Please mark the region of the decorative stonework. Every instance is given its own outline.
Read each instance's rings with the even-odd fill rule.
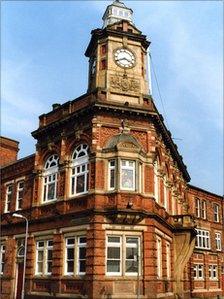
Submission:
[[[128,92],[132,92],[136,93],[140,92],[140,81],[136,79],[126,77],[122,76],[115,75],[110,77],[110,84],[111,88],[117,90],[117,91]]]

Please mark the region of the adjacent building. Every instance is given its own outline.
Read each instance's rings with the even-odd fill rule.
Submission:
[[[190,177],[182,158],[154,103],[151,93],[150,76],[148,66],[148,51],[150,44],[146,37],[133,23],[132,17],[133,11],[120,1],[115,1],[106,8],[103,18],[104,23],[102,29],[96,29],[91,32],[91,39],[85,54],[89,61],[89,79],[87,93],[74,100],[61,104],[53,104],[53,110],[39,117],[39,127],[31,134],[37,140],[36,151],[33,155],[17,160],[18,142],[2,137],[1,142],[1,198],[1,229],[0,266],[2,299],[21,298],[25,232],[25,220],[13,216],[14,212],[19,213],[29,220],[25,290],[25,298],[106,298],[220,298],[224,296],[223,211],[223,202],[222,197],[189,184]]]

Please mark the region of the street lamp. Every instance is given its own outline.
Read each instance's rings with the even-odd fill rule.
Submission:
[[[25,246],[24,253],[24,261],[23,270],[23,274],[22,279],[23,277],[22,284],[22,290],[21,299],[24,299],[24,295],[25,279],[26,262],[27,249],[27,245],[28,229],[28,219],[24,216],[20,214],[17,213],[13,213],[12,216],[15,217],[24,219],[26,222],[25,240],[25,243],[24,248]]]

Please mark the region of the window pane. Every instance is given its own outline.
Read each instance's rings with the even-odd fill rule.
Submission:
[[[49,245],[47,246],[53,246],[53,241],[51,240],[49,240],[47,244]]]
[[[137,259],[137,248],[126,248],[126,259]]]
[[[39,241],[38,243],[37,241],[37,245],[40,249],[40,247],[44,247],[44,242],[43,241]]]
[[[67,239],[67,244],[69,245],[73,245],[75,243],[75,239]]]
[[[67,251],[67,259],[70,260],[74,260],[74,249],[72,248],[68,248]]]
[[[119,274],[120,270],[120,261],[113,261],[109,260],[108,262],[107,260],[107,272],[113,272],[117,273],[118,272]]]
[[[38,262],[37,265],[37,271],[38,273],[42,273],[43,271],[43,262]]]
[[[38,261],[43,261],[43,251],[38,251],[38,259],[37,257]]]
[[[136,238],[131,237],[127,237],[126,239],[126,243],[133,243],[137,245],[138,243],[138,239]]]
[[[115,171],[116,170],[112,169],[110,171],[110,188],[114,188],[115,186]]]
[[[79,239],[79,243],[82,244],[86,243],[86,237],[80,237]]]
[[[85,259],[86,255],[86,248],[84,247],[80,248],[79,249],[79,259]]]
[[[118,247],[111,247],[107,248],[107,257],[110,258],[116,259],[120,259],[120,248]]]
[[[85,179],[85,175],[80,175],[82,176],[78,176],[77,179],[76,193],[81,193],[85,191],[85,183],[84,185]]]
[[[47,273],[51,273],[52,271],[52,263],[50,260],[47,264]]]
[[[134,188],[133,174],[133,170],[123,169],[122,170],[121,179],[122,179],[121,183],[123,188],[132,189]]]
[[[47,199],[50,200],[55,198],[55,183],[52,183],[48,185],[48,194]]]
[[[52,260],[52,250],[48,250],[48,260]]]
[[[126,261],[126,272],[131,273],[136,273],[138,271],[137,262],[138,261]]]
[[[120,237],[115,237],[109,236],[108,238],[108,242],[113,243],[120,243]]]
[[[74,261],[67,261],[67,272],[72,273],[74,272]]]
[[[86,270],[86,264],[85,260],[83,260],[79,262],[79,272],[85,272]]]

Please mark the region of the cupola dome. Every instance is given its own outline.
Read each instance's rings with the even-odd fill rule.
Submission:
[[[122,20],[126,20],[130,22],[131,23],[133,23],[132,18],[133,13],[132,9],[126,7],[124,3],[119,1],[120,0],[115,0],[112,4],[107,7],[102,19],[104,20],[103,28],[107,27],[107,26],[118,22]]]

